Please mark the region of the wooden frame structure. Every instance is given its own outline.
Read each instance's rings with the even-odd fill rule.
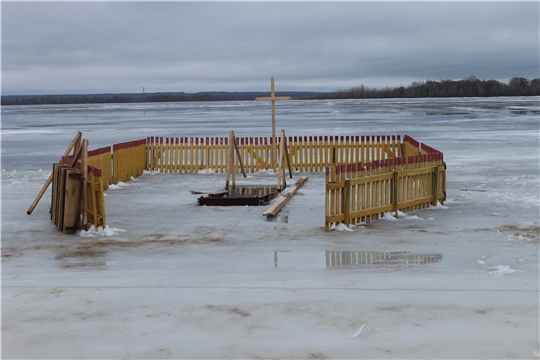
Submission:
[[[286,137],[283,129],[278,139],[279,149],[279,166],[277,170],[277,188],[281,193],[286,187],[286,171],[292,179],[292,171],[307,172],[326,170],[325,230],[329,230],[332,224],[342,223],[349,225],[378,219],[387,212],[411,211],[444,202],[446,194],[446,166],[441,152],[417,141],[409,136],[395,136]],[[236,186],[236,173],[241,172],[245,178],[247,173],[270,169],[270,160],[271,147],[267,138],[239,138],[231,131],[228,138],[199,139],[195,138],[168,138],[152,137],[88,151],[88,141],[83,139],[79,132],[66,150],[60,162],[53,165],[53,172],[26,213],[31,213],[49,186],[53,184],[51,212],[51,219],[63,232],[73,232],[78,228],[87,229],[89,224],[106,227],[105,205],[103,199],[103,192],[109,185],[140,176],[145,169],[164,172],[193,172],[206,169],[227,173],[226,188],[228,192]]]

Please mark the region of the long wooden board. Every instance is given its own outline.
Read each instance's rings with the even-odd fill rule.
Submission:
[[[308,176],[302,176],[291,188],[290,190],[285,193],[282,193],[280,197],[274,202],[268,210],[264,212],[263,216],[275,216],[286,204],[303,184],[308,180]]]

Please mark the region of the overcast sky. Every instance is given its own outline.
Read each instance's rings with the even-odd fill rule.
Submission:
[[[472,75],[482,79],[506,80],[516,76],[532,79],[539,77],[539,2],[325,2],[9,2],[1,1],[2,95],[9,95],[122,92],[133,93],[171,91],[268,91],[270,76],[276,77],[276,90],[300,90],[329,91],[363,85],[373,87],[408,85],[413,81],[459,79]]]

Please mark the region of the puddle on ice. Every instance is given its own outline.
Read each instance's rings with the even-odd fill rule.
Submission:
[[[64,251],[56,256],[55,259],[61,261],[60,267],[65,269],[80,268],[84,268],[101,269],[106,267],[107,263],[105,260],[106,251]]]
[[[443,258],[443,254],[421,254],[404,251],[398,252],[381,252],[359,251],[304,251],[300,252],[290,251],[274,251],[274,268],[324,268],[328,269],[349,268],[365,268],[398,269],[410,268],[427,264],[440,262]]]
[[[289,219],[289,214],[288,216],[289,211],[282,211],[279,213],[283,215],[275,216],[270,216],[266,217],[267,221],[274,222],[288,223]]]

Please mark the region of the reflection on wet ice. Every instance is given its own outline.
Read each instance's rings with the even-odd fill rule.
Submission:
[[[371,268],[401,269],[439,262],[443,260],[443,254],[425,254],[413,253],[406,251],[392,252],[352,251],[274,251],[274,268],[324,268],[328,269],[349,268],[360,268],[364,267]]]
[[[347,251],[343,252],[337,251],[326,251],[326,267],[333,267],[366,266],[376,266],[388,268],[404,268],[431,263],[436,263],[441,261],[444,256],[441,254],[416,254],[405,251],[399,252],[376,252],[360,251],[356,252],[352,251]]]

